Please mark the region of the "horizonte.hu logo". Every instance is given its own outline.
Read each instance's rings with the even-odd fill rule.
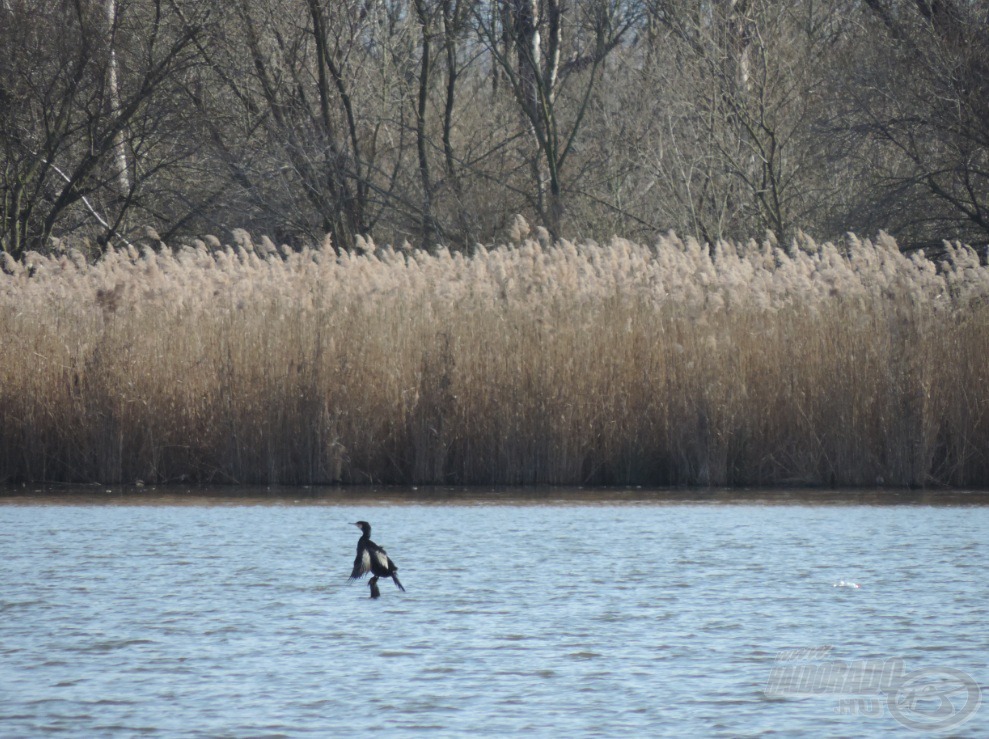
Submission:
[[[830,659],[831,646],[782,650],[777,655],[765,692],[770,698],[832,697],[837,699],[836,713],[880,718],[888,711],[894,719],[907,728],[919,731],[948,731],[956,728],[974,716],[981,706],[981,690],[977,681],[970,675],[960,670],[948,667],[927,667],[908,672],[904,659],[896,657],[850,661]]]

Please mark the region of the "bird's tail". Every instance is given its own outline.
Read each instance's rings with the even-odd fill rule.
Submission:
[[[398,588],[404,592],[405,592],[405,588],[404,587],[399,580],[396,573],[395,575],[394,571],[391,576],[394,582]]]

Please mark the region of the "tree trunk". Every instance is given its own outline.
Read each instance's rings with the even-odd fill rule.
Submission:
[[[109,47],[108,86],[110,99],[111,117],[115,118],[119,116],[121,107],[118,76],[118,63],[115,48],[115,34],[117,9],[116,0],[106,0],[105,6]],[[130,189],[129,169],[125,133],[121,127],[113,136],[113,150],[115,163],[117,187],[121,195],[126,195]]]

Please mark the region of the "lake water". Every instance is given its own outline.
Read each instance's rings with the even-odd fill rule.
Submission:
[[[823,500],[810,495],[599,494],[553,491],[531,498],[394,494],[345,493],[300,499],[155,497],[90,499],[0,498],[0,630],[0,736],[329,736],[379,731],[386,735],[713,736],[875,736],[939,729],[963,736],[989,736],[989,708],[979,706],[989,672],[989,505],[874,504],[888,494]],[[366,583],[347,584],[359,532],[350,522],[370,520],[373,539],[389,550],[408,592],[382,580],[380,600],[370,600]]]

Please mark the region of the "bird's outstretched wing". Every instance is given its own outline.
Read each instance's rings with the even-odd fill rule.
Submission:
[[[369,552],[379,566],[386,571],[389,571],[394,568],[394,564],[390,560],[385,550],[380,547],[376,547],[373,551]]]
[[[398,578],[397,573],[398,569],[394,562],[388,556],[384,549],[380,547],[376,547],[376,549],[371,552],[371,556],[374,557],[375,561],[386,574],[385,576],[390,576],[398,588],[404,592],[406,590]]]
[[[359,550],[355,559],[352,573],[349,579],[354,580],[362,577],[368,573],[371,569],[371,561],[370,554],[366,548]]]

